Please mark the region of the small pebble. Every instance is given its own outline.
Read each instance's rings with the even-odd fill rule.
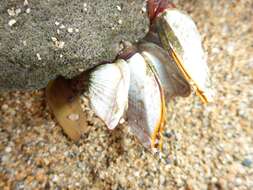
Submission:
[[[54,153],[57,149],[57,147],[55,146],[51,148],[50,148],[49,152],[50,150],[50,153]]]
[[[9,26],[13,26],[16,22],[16,20],[15,19],[11,19],[8,23]]]
[[[12,148],[10,147],[6,147],[5,150],[5,152],[10,153],[12,150]]]
[[[43,60],[42,59],[39,53],[36,54],[38,60],[41,61],[39,60]]]
[[[80,68],[77,70],[80,72],[84,72],[84,69]]]
[[[64,29],[65,27],[66,26],[62,24],[60,27],[60,29]]]
[[[21,9],[19,8],[15,10],[15,12],[16,16],[20,14],[21,13]]]
[[[15,16],[15,11],[12,7],[11,9],[7,9],[7,11],[10,17],[11,16]]]
[[[145,13],[147,12],[146,6],[142,8],[142,12]]]
[[[31,11],[31,9],[29,8],[28,9],[27,7],[26,12],[28,15]]]
[[[119,22],[118,23],[121,25],[123,21],[121,19],[117,21]]]
[[[73,33],[73,28],[69,28],[66,30],[70,33]]]
[[[87,12],[88,11],[87,7],[87,3],[85,3],[83,4],[84,12]]]
[[[52,179],[53,182],[57,182],[59,179],[60,178],[56,175],[54,175]]]
[[[55,46],[58,48],[62,49],[64,47],[65,43],[66,42],[60,41],[55,37],[51,37],[52,41],[53,41]]]
[[[54,42],[58,41],[56,37],[51,37],[52,41]]]
[[[0,159],[2,162],[3,163],[10,161],[10,154],[5,154],[7,155],[3,155],[1,159]]]
[[[119,11],[123,10],[122,9],[118,4],[117,9]]]
[[[58,48],[62,49],[64,47],[65,43],[66,42],[60,41],[59,41],[57,45]]]
[[[2,110],[5,111],[8,109],[8,105],[7,104],[3,104],[1,107]]]
[[[250,168],[252,165],[252,160],[246,158],[246,159],[243,160],[242,163],[243,166],[248,167]]]
[[[121,118],[119,122],[121,124],[125,123],[125,119],[123,118]]]

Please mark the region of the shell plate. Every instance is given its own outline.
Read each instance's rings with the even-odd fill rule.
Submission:
[[[148,64],[142,56],[138,53],[137,53],[128,60],[131,74],[129,93],[129,105],[127,113],[128,123],[132,131],[138,138],[144,146],[148,148],[156,146],[157,141],[160,137],[159,134],[162,130],[165,123],[166,112],[165,105],[165,101],[162,87],[155,71]]]
[[[211,83],[209,77],[209,73],[203,49],[201,43],[201,38],[199,33],[195,24],[189,16],[176,9],[168,9],[163,13],[156,18],[155,23],[157,27],[158,33],[162,43],[165,49],[170,52],[178,67],[188,82],[190,83],[202,100],[203,102],[207,102],[212,101],[213,97],[213,93],[211,89]]]
[[[109,129],[114,129],[117,125],[122,117],[127,107],[128,99],[128,94],[130,79],[130,73],[127,62],[119,58],[115,63],[109,64],[105,64],[98,66],[95,70],[90,73],[90,77],[88,87],[88,95],[90,102],[91,108],[95,111],[96,115],[100,117],[105,123]]]
[[[147,43],[141,43],[138,47],[141,52],[142,55],[146,61],[147,62],[154,67],[157,72],[159,78],[163,87],[165,93],[166,101],[167,102],[169,102],[172,97],[179,96],[185,97],[189,95],[191,91],[191,88],[188,82],[183,77],[181,72],[178,68],[175,62],[168,52],[167,52],[162,48],[155,44],[146,42]]]

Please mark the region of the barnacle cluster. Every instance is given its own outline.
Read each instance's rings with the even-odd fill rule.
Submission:
[[[77,140],[86,128],[82,126],[85,121],[85,116],[82,110],[79,99],[84,94],[88,99],[91,108],[95,113],[106,125],[110,129],[114,129],[123,117],[126,117],[130,128],[144,146],[148,148],[161,148],[161,134],[166,121],[166,102],[177,96],[187,97],[193,89],[204,103],[212,101],[213,95],[207,64],[201,42],[200,35],[195,24],[190,17],[181,11],[175,8],[173,4],[166,0],[157,1],[151,0],[148,3],[148,7],[150,22],[150,30],[146,37],[136,44],[132,44],[128,42],[123,43],[125,47],[119,54],[116,60],[112,63],[101,64],[73,79],[69,80],[59,78],[49,84],[47,91],[47,96],[49,104],[58,121],[65,131],[72,139]]]

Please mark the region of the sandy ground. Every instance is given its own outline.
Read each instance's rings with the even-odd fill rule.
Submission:
[[[95,116],[89,119],[89,132],[76,144],[70,141],[65,135],[52,117],[46,104],[44,91],[0,93],[0,189],[111,189],[115,190],[132,189],[183,189],[187,190],[204,189],[213,190],[236,189],[244,190],[253,188],[253,83],[253,33],[252,29],[253,13],[253,2],[249,0],[233,1],[219,0],[207,1],[196,0],[186,2],[178,1],[179,7],[189,12],[193,17],[200,29],[208,56],[213,83],[217,92],[216,101],[212,104],[203,106],[194,94],[187,98],[179,98],[173,102],[174,109],[169,111],[167,124],[165,130],[168,135],[165,141],[165,152],[170,159],[170,163],[157,159],[143,148],[128,130],[126,125],[119,126],[115,131],[108,131]]]

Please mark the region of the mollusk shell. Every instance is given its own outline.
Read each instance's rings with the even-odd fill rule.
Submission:
[[[147,63],[142,55],[136,52],[128,61],[131,75],[130,81],[129,96],[129,104],[127,112],[128,124],[131,130],[138,138],[144,146],[148,148],[155,147],[160,137],[160,133],[162,130],[165,123],[166,111],[165,104],[165,100],[162,87],[160,81],[154,68]]]
[[[201,38],[196,26],[192,19],[187,15],[176,9],[168,9],[165,11],[156,18],[155,22],[161,42],[165,49],[169,51],[175,60],[177,65],[188,82],[192,85],[204,103],[212,101],[213,97],[213,92],[211,89],[211,83],[209,77],[209,73],[203,49],[201,43]]]
[[[104,64],[97,67],[90,74],[89,82],[88,87],[88,97],[90,101],[91,108],[93,109],[97,116],[101,118],[105,123],[109,129],[114,129],[117,125],[122,117],[124,113],[127,108],[128,100],[128,92],[130,84],[130,73],[128,65],[126,61],[120,59],[115,62],[117,63],[108,64]]]

